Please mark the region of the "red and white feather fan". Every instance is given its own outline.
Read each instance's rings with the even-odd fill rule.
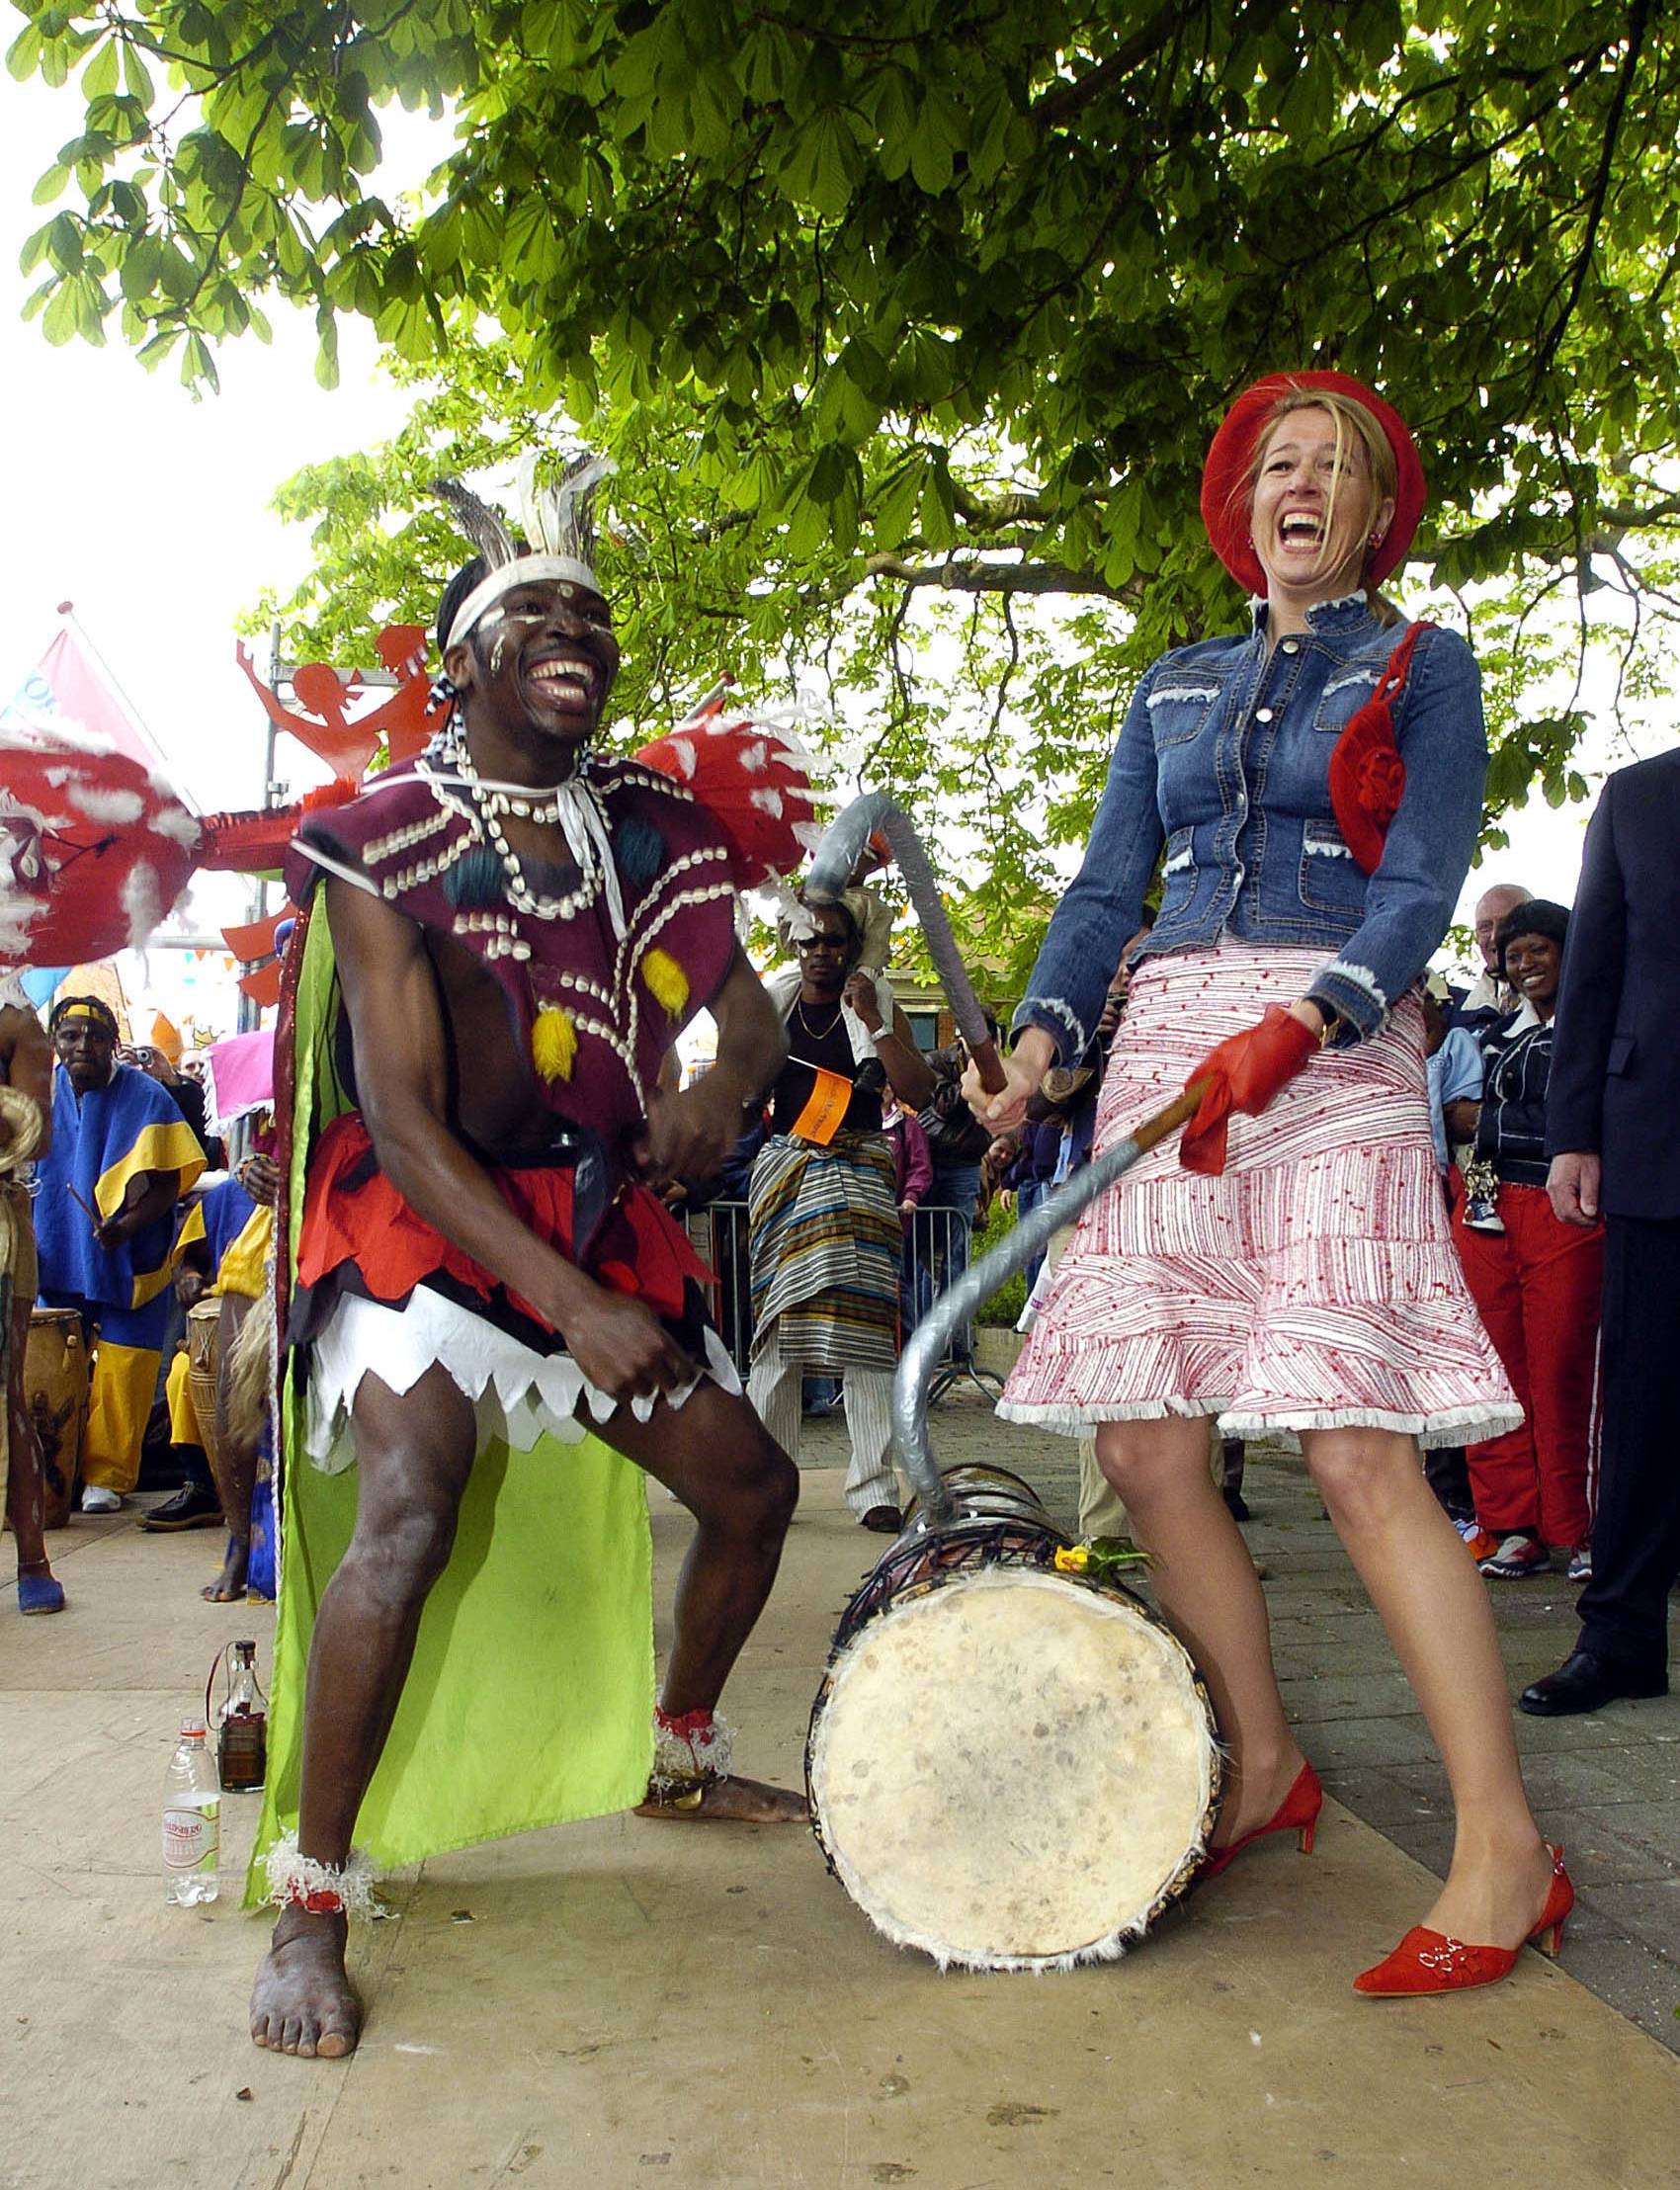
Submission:
[[[731,876],[738,890],[758,888],[799,867],[822,838],[810,782],[812,762],[788,723],[769,716],[755,717],[727,704],[732,680],[724,678],[674,730],[636,751],[635,760],[680,782],[714,813],[732,847]]]

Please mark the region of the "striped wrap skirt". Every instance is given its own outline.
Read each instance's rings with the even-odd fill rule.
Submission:
[[[781,1358],[818,1372],[894,1369],[898,1351],[898,1281],[902,1244],[892,1154],[883,1135],[842,1132],[826,1146],[784,1135],[769,1139],[754,1163],[749,1193],[749,1243],[755,1354],[776,1326]]]
[[[1426,1446],[1478,1441],[1516,1425],[1522,1413],[1471,1301],[1454,1247],[1428,1120],[1423,1020],[1416,994],[1405,995],[1377,1038],[1315,1056],[1257,1119],[1231,1115],[1226,1170],[1215,1178],[1183,1170],[1173,1136],[1142,1158],[1078,1221],[998,1410],[1005,1417],[1080,1436],[1102,1421],[1215,1415],[1226,1436],[1361,1425],[1413,1434]],[[1135,972],[1100,1097],[1095,1149],[1110,1147],[1177,1093],[1212,1047],[1304,993],[1323,962],[1320,951],[1226,942],[1212,949],[1145,959]]]

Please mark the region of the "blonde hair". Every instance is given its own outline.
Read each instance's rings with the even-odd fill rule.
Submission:
[[[1244,513],[1250,512],[1269,442],[1282,421],[1292,413],[1314,407],[1330,414],[1335,433],[1330,486],[1325,511],[1324,542],[1319,551],[1320,566],[1328,548],[1339,495],[1350,474],[1349,456],[1356,446],[1365,454],[1371,482],[1371,500],[1364,524],[1367,529],[1384,501],[1397,498],[1398,477],[1395,454],[1376,417],[1361,403],[1339,391],[1296,383],[1276,400],[1255,438],[1252,456],[1243,477],[1232,493],[1232,505],[1240,501]],[[1369,606],[1382,624],[1394,625],[1405,619],[1369,579],[1361,578]],[[1367,563],[1373,549],[1367,545]]]

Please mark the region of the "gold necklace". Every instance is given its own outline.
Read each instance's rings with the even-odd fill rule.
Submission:
[[[820,1030],[813,1027],[805,1013],[802,998],[797,998],[796,1003],[796,1014],[806,1034],[816,1041],[824,1040],[833,1033],[840,1020],[844,1001],[836,1003],[833,1016],[827,1026]]]

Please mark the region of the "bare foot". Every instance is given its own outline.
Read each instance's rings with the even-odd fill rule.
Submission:
[[[245,1596],[249,1549],[230,1536],[222,1568],[214,1581],[202,1587],[201,1596],[209,1602],[219,1603],[235,1601]]]
[[[1210,1847],[1220,1849],[1276,1816],[1306,1760],[1293,1747],[1285,1758],[1273,1766],[1244,1773],[1231,1769],[1227,1794]]]
[[[344,1969],[348,1922],[342,1913],[317,1916],[295,1906],[283,1909],[275,1927],[270,1951],[259,1967],[251,2000],[251,2035],[256,2046],[305,2058],[339,2059],[353,2052],[358,2042],[363,2010]]]
[[[1522,1944],[1536,1926],[1550,1891],[1553,1869],[1552,1851],[1537,1837],[1531,1849],[1492,1852],[1480,1860],[1456,1855],[1445,1887],[1423,1921],[1427,1927],[1470,1944],[1514,1948]]]
[[[713,1819],[761,1823],[805,1822],[809,1815],[803,1795],[733,1775],[724,1775],[702,1782],[696,1789],[661,1799],[650,1794],[633,1813],[641,1816],[694,1821]]]

